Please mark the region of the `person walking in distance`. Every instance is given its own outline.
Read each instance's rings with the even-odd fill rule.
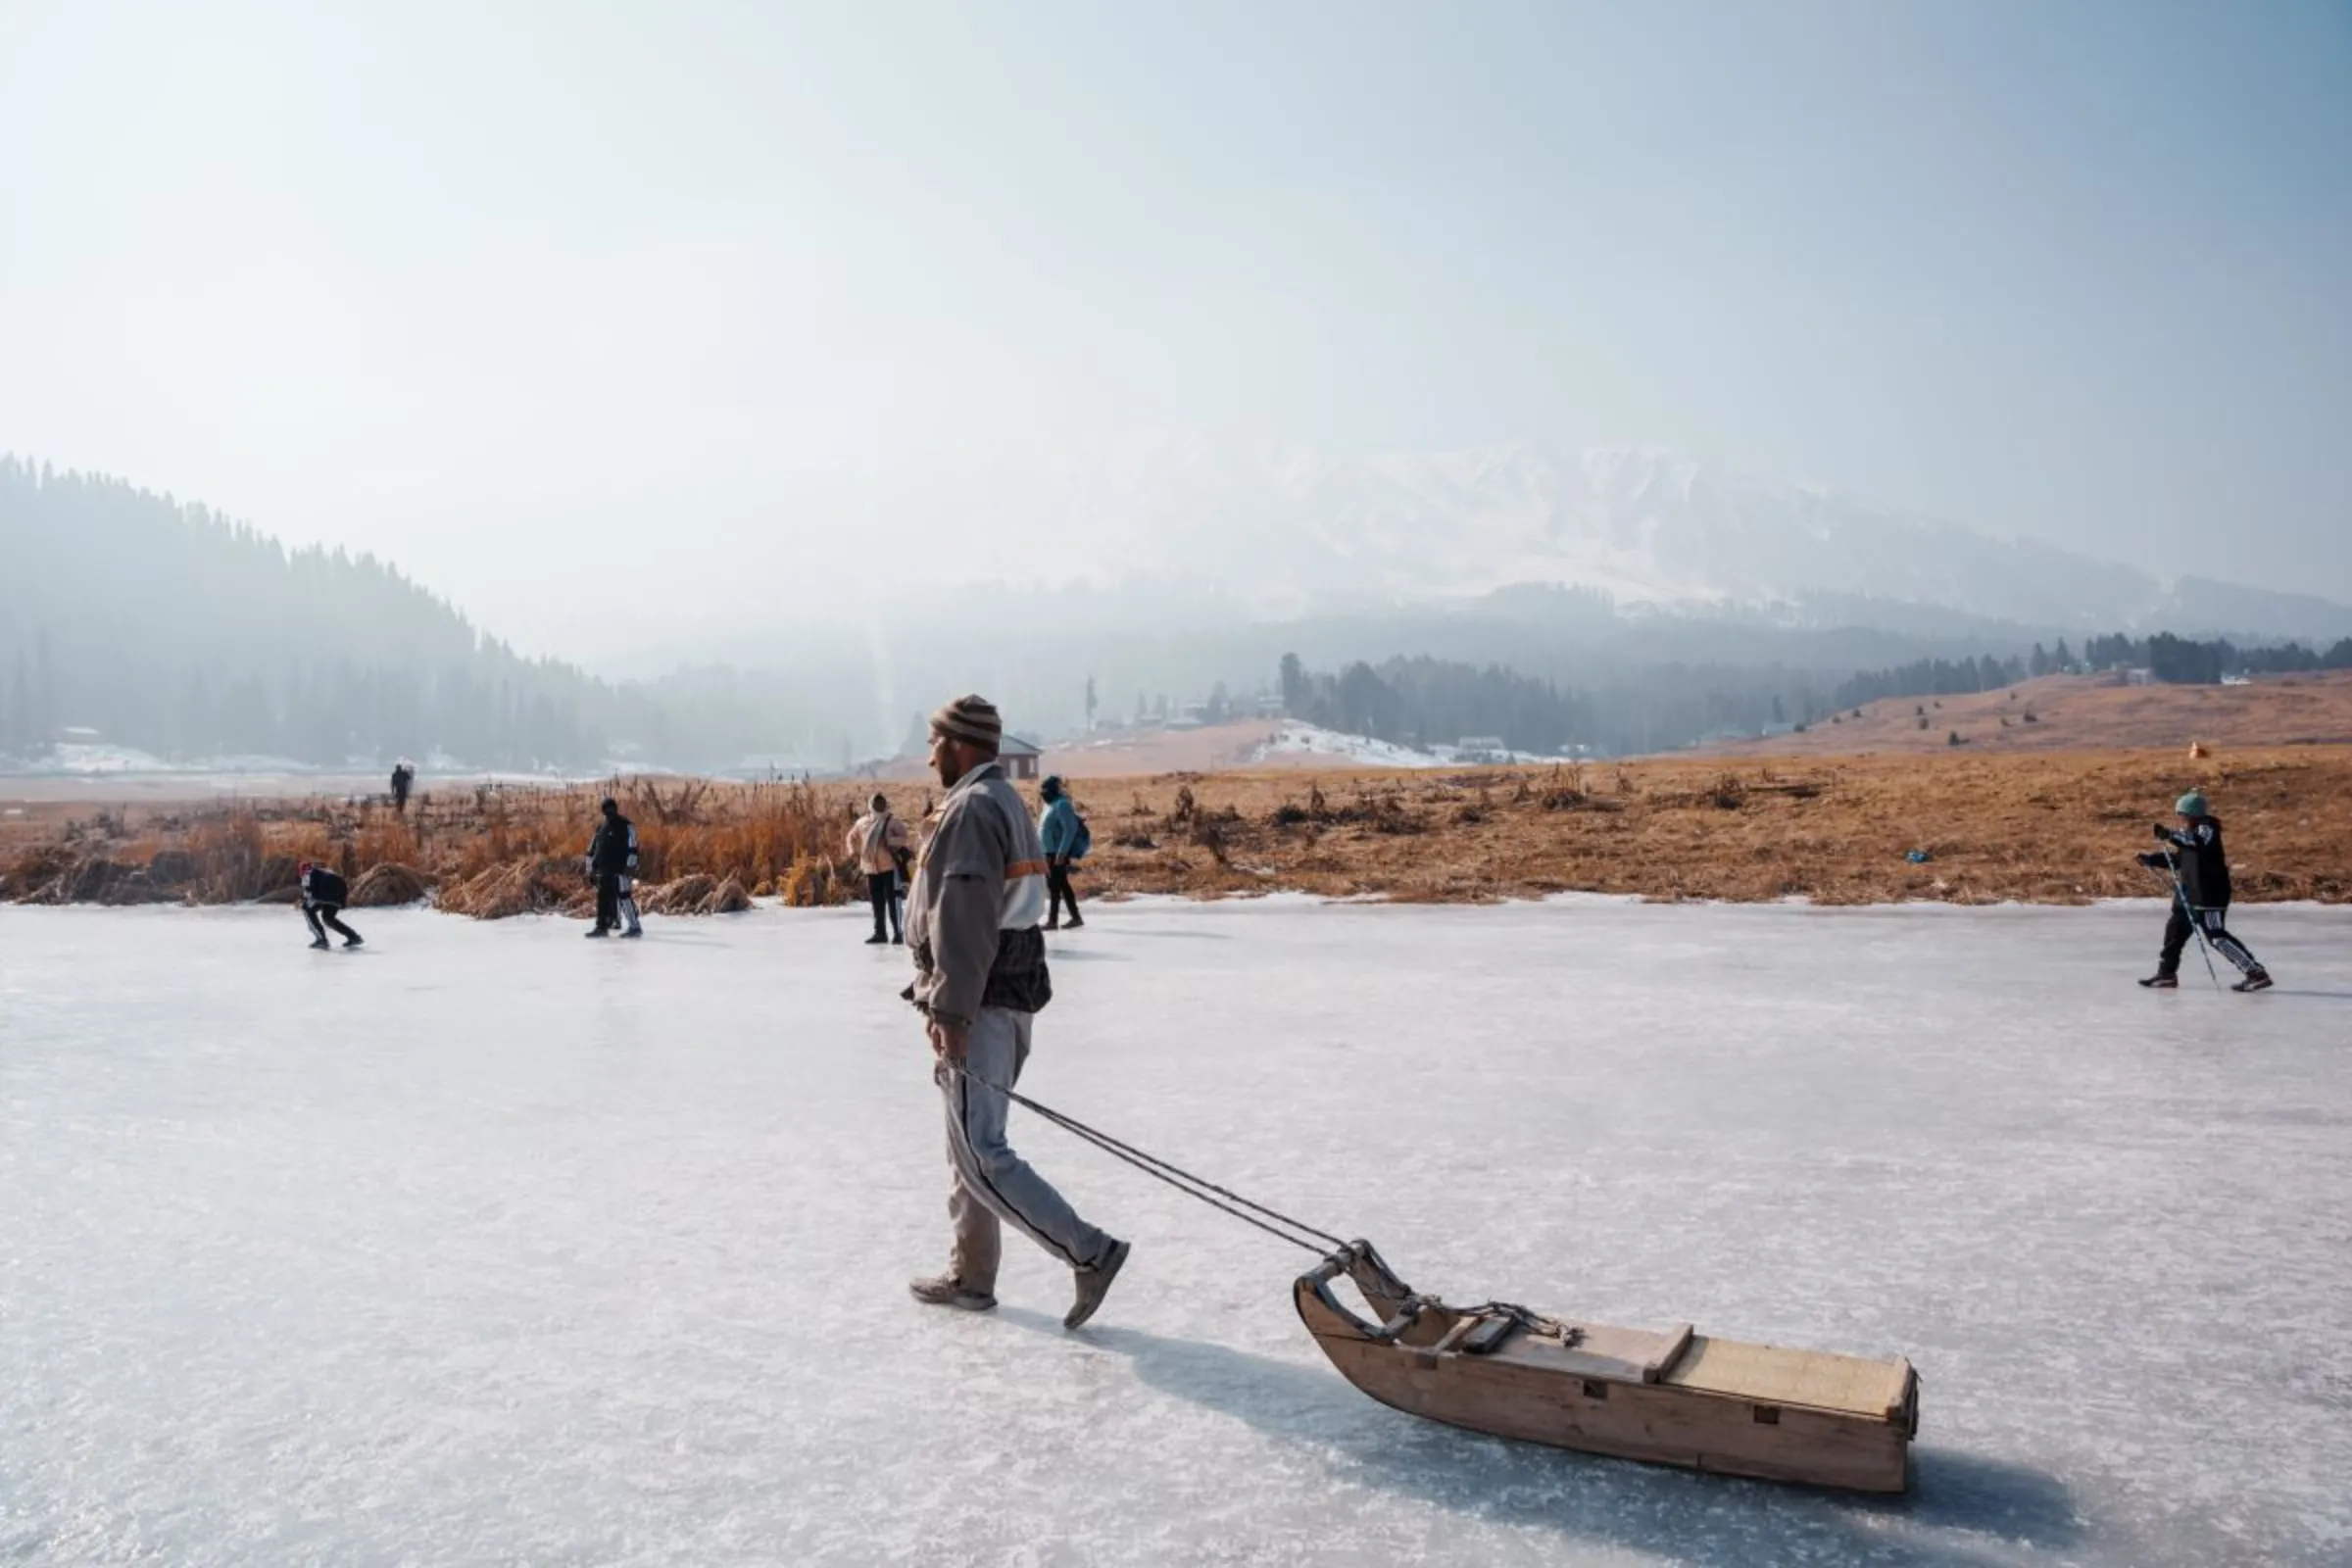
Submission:
[[[1084,926],[1070,879],[1071,863],[1086,853],[1086,827],[1058,775],[1045,778],[1039,791],[1046,806],[1040,821],[1040,838],[1048,863],[1049,915],[1044,928],[1050,931],[1061,928],[1061,908],[1066,902],[1068,912],[1067,926],[1074,929]]]
[[[933,817],[915,875],[906,930],[917,978],[905,994],[924,1014],[946,1110],[951,1182],[952,1253],[945,1274],[912,1280],[908,1289],[922,1302],[977,1311],[995,1307],[1003,1224],[1009,1223],[1072,1271],[1075,1293],[1063,1326],[1074,1330],[1096,1313],[1131,1248],[1086,1221],[1006,1142],[1007,1090],[1016,1084],[1031,1049],[1033,1019],[1053,995],[1038,917],[1043,913],[1045,854],[1025,806],[997,760],[1003,723],[996,708],[978,696],[965,696],[946,705],[931,717],[931,761],[948,793]]]
[[[877,791],[870,799],[868,812],[858,819],[847,836],[846,851],[856,858],[866,878],[874,928],[866,944],[904,943],[900,883],[911,847],[907,829],[889,809],[887,798]]]
[[[414,782],[415,772],[414,765],[404,758],[397,761],[390,778],[391,793],[396,813],[404,813]]]
[[[2226,929],[2225,920],[2231,894],[2229,864],[2223,846],[2221,821],[2210,814],[2207,798],[2194,790],[2178,799],[2176,809],[2185,825],[2178,829],[2155,823],[2154,835],[2166,848],[2137,858],[2140,863],[2175,876],[2178,889],[2167,925],[2156,973],[2139,981],[2144,988],[2177,989],[2178,969],[2185,946],[2195,934],[2241,971],[2242,979],[2230,988],[2243,994],[2268,989],[2274,981],[2246,946]]]
[[[605,938],[619,926],[622,937],[641,938],[642,930],[633,894],[633,880],[639,865],[639,842],[633,823],[619,811],[616,801],[607,797],[601,804],[602,818],[587,853],[587,865],[597,887],[597,916],[588,938]]]
[[[341,875],[305,858],[297,866],[298,886],[303,913],[314,938],[310,946],[316,950],[328,950],[330,946],[327,935],[329,928],[342,935],[346,949],[363,946],[363,938],[338,917],[348,899],[347,883]]]

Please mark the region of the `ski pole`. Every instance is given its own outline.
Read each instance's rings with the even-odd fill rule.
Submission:
[[[2184,886],[2180,880],[2177,865],[2168,856],[2167,866],[2179,906],[2189,923],[2213,985],[2218,994],[2222,988],[2212,960],[2210,948],[2194,909],[2186,898]]]

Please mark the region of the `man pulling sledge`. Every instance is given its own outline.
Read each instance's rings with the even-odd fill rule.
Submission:
[[[2186,944],[2194,934],[2233,964],[2244,977],[2230,989],[2244,994],[2270,988],[2273,980],[2247,948],[2224,927],[2231,893],[2229,866],[2223,846],[2221,822],[2210,814],[2207,798],[2194,790],[2178,799],[2176,809],[2184,824],[2180,830],[2156,823],[2153,832],[2165,849],[2137,857],[2139,863],[2168,873],[2174,879],[2175,901],[2168,920],[2156,973],[2139,981],[2144,988],[2178,988],[2178,968]]]
[[[952,1183],[949,1207],[954,1239],[947,1272],[910,1281],[909,1291],[922,1302],[977,1311],[994,1307],[1003,1222],[1011,1224],[1072,1270],[1076,1294],[1063,1325],[1074,1330],[1094,1315],[1127,1257],[1130,1247],[1089,1223],[1007,1144],[1005,1091],[1015,1085],[1029,1054],[1034,1014],[1052,999],[1040,920],[1045,911],[1046,856],[1023,802],[997,761],[1003,724],[997,710],[982,698],[967,695],[943,707],[931,719],[931,761],[948,793],[932,819],[917,865],[906,925],[917,978],[905,995],[924,1013],[945,1103]]]

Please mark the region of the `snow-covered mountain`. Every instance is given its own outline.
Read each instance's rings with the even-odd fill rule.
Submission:
[[[1679,608],[1780,606],[1801,621],[1888,623],[1907,605],[2027,625],[2109,629],[2148,626],[2306,636],[2352,634],[2352,609],[2314,599],[2211,583],[2167,584],[2139,569],[2024,540],[2009,540],[1838,491],[1749,476],[1658,449],[1565,450],[1534,445],[1337,459],[1298,445],[1249,447],[1187,436],[1137,443],[1089,467],[1050,475],[1046,500],[1026,503],[1059,518],[1066,546],[1102,583],[1146,575],[1212,583],[1271,611],[1482,595],[1524,583],[1568,583],[1605,590],[1622,604]]]

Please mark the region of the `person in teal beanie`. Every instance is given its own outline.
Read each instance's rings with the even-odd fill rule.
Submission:
[[[1058,776],[1049,776],[1042,782],[1040,794],[1047,805],[1040,820],[1040,838],[1048,859],[1049,917],[1044,929],[1054,930],[1062,927],[1061,908],[1066,901],[1070,929],[1084,926],[1070,879],[1071,864],[1091,848],[1091,835]]]
[[[2152,989],[2176,989],[2180,956],[2192,935],[2199,935],[2212,952],[2222,954],[2244,977],[2230,989],[2244,994],[2269,988],[2273,982],[2266,969],[2243,944],[2225,928],[2225,919],[2231,896],[2230,869],[2222,839],[2222,823],[2210,813],[2208,801],[2201,792],[2192,791],[2180,797],[2175,809],[2185,825],[2179,829],[2156,823],[2153,834],[2164,847],[2156,853],[2138,857],[2140,863],[2167,872],[2175,881],[2176,900],[2167,926],[2156,973],[2138,983]]]

